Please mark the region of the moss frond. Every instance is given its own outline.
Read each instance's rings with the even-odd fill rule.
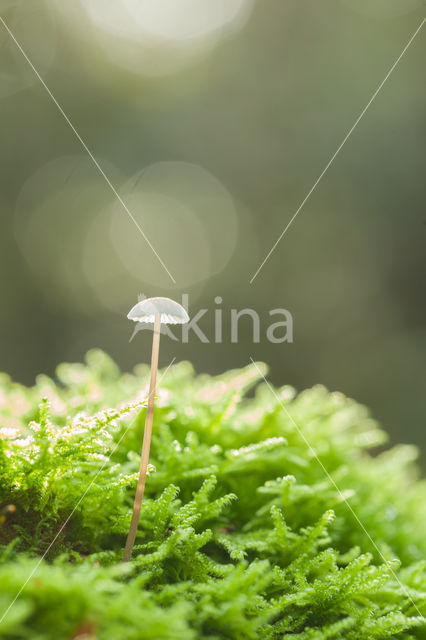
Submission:
[[[124,566],[120,561],[130,521],[143,433],[148,367],[139,365],[133,374],[121,374],[114,362],[101,351],[91,351],[84,364],[59,366],[55,380],[40,375],[34,387],[26,388],[0,375],[0,637],[11,640],[34,638],[44,640],[81,637],[174,640],[218,639],[367,640],[385,638],[425,638],[426,588],[425,556],[426,484],[418,478],[413,447],[400,446],[374,456],[368,450],[385,441],[385,434],[362,405],[320,386],[297,394],[289,386],[276,390],[277,399],[260,379],[254,366],[215,377],[195,375],[189,362],[173,366],[162,380],[156,407],[149,474],[132,561]],[[244,395],[254,385],[257,389],[251,398]],[[330,475],[326,476],[317,456]]]

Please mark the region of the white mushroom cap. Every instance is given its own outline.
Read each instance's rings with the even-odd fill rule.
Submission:
[[[157,314],[161,315],[161,323],[168,324],[183,324],[189,322],[189,317],[182,305],[168,298],[162,297],[148,298],[137,303],[130,311],[126,317],[135,322],[140,322],[153,323]]]

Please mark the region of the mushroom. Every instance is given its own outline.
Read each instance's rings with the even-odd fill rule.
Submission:
[[[151,440],[154,406],[154,402],[158,364],[161,324],[183,324],[189,322],[189,317],[185,309],[178,303],[168,298],[162,297],[154,297],[139,301],[130,311],[126,317],[135,322],[152,323],[154,328],[151,361],[151,372],[146,416],[139,475],[130,527],[123,556],[123,563],[130,560],[136,536],[146,479]]]

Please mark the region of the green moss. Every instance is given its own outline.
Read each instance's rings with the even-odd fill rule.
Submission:
[[[254,366],[215,377],[195,376],[188,362],[173,366],[162,380],[156,409],[149,476],[132,563],[122,565],[120,561],[130,521],[142,439],[145,410],[143,401],[148,372],[144,365],[124,376],[104,353],[90,351],[85,365],[60,365],[56,381],[41,375],[32,389],[13,383],[4,374],[0,380],[0,587],[0,637],[11,640],[79,638],[120,639],[257,639],[290,638],[299,640],[401,638],[426,637],[420,613],[425,614],[425,484],[417,478],[414,448],[401,446],[372,457],[367,450],[385,442],[385,434],[370,417],[366,409],[343,396],[318,386],[297,395],[289,386],[271,393]],[[256,384],[254,397],[244,395]]]

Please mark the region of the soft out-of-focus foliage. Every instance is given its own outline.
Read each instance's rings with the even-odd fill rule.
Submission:
[[[105,638],[206,639],[289,638],[303,640],[424,637],[419,612],[425,613],[424,525],[426,486],[417,478],[412,447],[399,447],[373,457],[367,450],[385,441],[384,433],[370,418],[367,410],[341,394],[316,387],[298,394],[289,386],[276,391],[280,402],[263,383],[254,366],[215,377],[195,376],[189,362],[173,366],[161,380],[155,416],[150,471],[132,563],[120,562],[131,513],[144,422],[147,369],[140,365],[133,374],[122,374],[103,352],[91,351],[85,364],[60,365],[55,382],[41,375],[32,389],[14,383],[5,375],[1,378],[0,447],[0,593],[1,617],[29,577],[28,583],[0,623],[0,637],[15,640],[33,637],[42,640],[87,637]],[[341,491],[337,492],[313,454],[313,449]],[[375,542],[374,546],[351,512],[349,503]],[[255,394],[245,395],[257,383]]]

